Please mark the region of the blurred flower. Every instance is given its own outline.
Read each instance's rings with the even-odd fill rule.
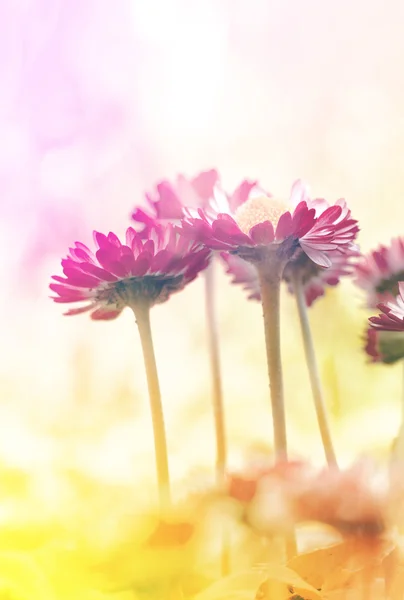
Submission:
[[[378,536],[384,532],[388,525],[390,501],[392,497],[387,478],[383,479],[372,465],[366,462],[359,463],[344,472],[331,467],[318,471],[306,463],[292,463],[284,462],[257,473],[255,477],[245,479],[239,476],[230,480],[229,493],[235,499],[246,504],[245,519],[255,528],[270,534],[280,530],[285,530],[293,523],[313,521],[331,526],[344,535],[350,536],[369,537]]]
[[[131,216],[134,222],[144,224],[141,233],[146,234],[148,230],[156,220],[174,222],[181,220],[185,215],[185,209],[200,209],[207,210],[215,199],[216,189],[220,189],[220,179],[216,169],[200,172],[195,178],[188,178],[183,175],[179,175],[174,183],[164,180],[158,183],[153,194],[145,194],[148,205],[148,211],[137,206]],[[236,206],[246,200],[251,190],[256,186],[256,182],[251,182],[244,180],[231,195],[220,192],[226,196],[230,206]]]
[[[219,178],[218,172],[213,169],[202,172],[190,180],[183,175],[178,175],[175,183],[164,180],[157,184],[153,194],[146,193],[146,198],[148,205],[148,211],[137,206],[131,216],[135,222],[143,224],[142,233],[147,234],[147,231],[152,227],[156,220],[173,222],[181,219],[184,215],[184,207],[201,208],[206,208],[213,195],[213,189]]]
[[[358,254],[353,250],[348,250],[344,253],[333,253],[330,257],[332,265],[324,268],[315,263],[304,252],[295,260],[288,263],[283,271],[283,280],[287,282],[289,292],[293,294],[292,277],[293,271],[297,268],[302,275],[304,292],[307,306],[311,306],[315,300],[324,295],[327,286],[336,286],[339,282],[341,277],[352,273],[353,266],[352,261]],[[261,300],[258,272],[255,266],[236,255],[222,252],[221,256],[227,266],[227,273],[233,276],[232,283],[241,285],[248,294],[248,299]]]
[[[398,331],[385,331],[368,327],[364,339],[365,344],[364,349],[371,359],[372,362],[381,362],[387,364],[392,364],[404,358],[404,332]]]
[[[302,251],[307,254],[312,261],[323,267],[331,266],[330,254],[351,249],[353,241],[358,231],[357,222],[351,218],[345,201],[341,200],[331,207],[323,200],[309,200],[305,188],[298,180],[292,188],[288,205],[272,197],[258,194],[258,190],[230,204],[225,195],[216,193],[215,200],[207,210],[187,211],[187,215],[182,222],[183,233],[205,244],[212,249],[227,251],[236,254],[250,262],[259,263],[275,257],[284,262],[297,258]]]
[[[74,248],[70,248],[68,257],[61,262],[65,278],[58,276],[51,277],[58,283],[52,283],[49,288],[58,295],[52,298],[55,302],[63,303],[90,302],[84,306],[69,310],[64,314],[71,315],[91,311],[91,318],[98,320],[114,319],[120,314],[124,307],[132,304],[139,298],[147,301],[149,306],[166,301],[171,294],[182,289],[198,275],[209,263],[210,252],[199,244],[185,239],[176,232],[172,226],[153,225],[146,240],[131,228],[126,230],[126,244],[122,244],[116,235],[110,232],[108,236],[94,231],[94,237],[98,248],[95,253],[80,242],[76,242]]]
[[[363,255],[361,260],[356,266],[356,271],[355,284],[367,292],[367,305],[371,308],[376,307],[378,303],[382,302],[393,301],[398,292],[398,282],[404,279],[404,237],[398,237],[391,240],[390,246],[381,245],[376,249],[365,255]]]
[[[370,317],[369,321],[372,327],[378,330],[387,331],[396,331],[400,332],[404,331],[404,282],[399,282],[398,285],[399,289],[399,293],[396,298],[395,302],[380,303],[376,306],[383,312],[378,316]]]

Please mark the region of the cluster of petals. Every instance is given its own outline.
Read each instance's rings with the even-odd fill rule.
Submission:
[[[182,174],[178,175],[175,181],[162,180],[156,186],[154,191],[145,195],[147,205],[146,209],[141,207],[136,207],[131,216],[142,233],[146,235],[148,231],[156,221],[163,222],[178,223],[186,214],[187,210],[211,210],[215,203],[215,198],[221,185],[218,171],[213,169],[202,172],[192,178],[188,178]],[[244,179],[231,195],[224,194],[228,205],[236,207],[247,199],[251,189],[257,184]]]
[[[91,311],[91,318],[97,320],[107,320],[116,318],[127,304],[124,291],[131,292],[151,304],[164,302],[174,292],[181,290],[199,274],[209,263],[210,251],[196,243],[180,236],[172,225],[165,226],[154,224],[145,239],[131,227],[127,228],[125,243],[121,243],[118,237],[111,232],[107,235],[94,231],[94,238],[97,248],[94,252],[81,242],[76,242],[62,262],[64,277],[56,275],[51,278],[57,283],[51,283],[50,288],[56,295],[53,300],[59,303],[87,303],[83,306],[69,310],[64,314],[71,315]]]
[[[372,464],[364,461],[344,471],[331,467],[319,471],[306,463],[292,462],[281,463],[257,473],[251,477],[235,476],[229,479],[229,495],[246,505],[247,522],[264,531],[271,532],[283,526],[287,527],[292,523],[315,521],[332,527],[347,536],[378,536],[384,531],[388,524],[391,497],[388,479],[379,473]]]
[[[289,292],[293,294],[293,288],[291,277],[293,269],[302,270],[303,289],[307,306],[311,306],[315,300],[324,295],[327,286],[336,286],[339,282],[341,277],[351,274],[354,269],[352,260],[359,254],[354,250],[348,250],[344,253],[335,253],[330,256],[331,264],[328,268],[321,267],[311,261],[306,254],[301,255],[296,261],[289,261],[283,273],[283,278],[287,283]],[[261,295],[258,272],[254,264],[247,261],[234,254],[226,253],[220,253],[227,266],[227,273],[232,276],[231,283],[241,285],[248,295],[248,299],[261,300]]]
[[[247,232],[242,230],[238,223],[238,214],[243,204],[262,194],[259,190],[252,189],[249,194],[240,197],[231,204],[224,195],[216,194],[208,209],[199,208],[195,211],[188,211],[182,223],[182,232],[212,249],[237,254],[252,262],[259,261],[259,250],[269,246],[275,247],[279,257],[289,260],[301,249],[315,263],[324,267],[331,266],[331,254],[351,249],[358,230],[357,221],[353,220],[344,200],[340,200],[331,206],[323,199],[309,200],[305,186],[298,180],[293,186],[289,200],[290,210],[282,210],[275,222],[265,217],[252,225]],[[265,198],[271,202],[271,197]],[[280,204],[275,202],[279,209]]]
[[[382,312],[377,316],[369,317],[369,322],[373,328],[384,331],[389,331],[404,332],[404,282],[398,282],[399,293],[396,298],[395,302],[380,303],[376,307]]]
[[[184,207],[196,208],[206,208],[213,196],[213,191],[215,186],[219,180],[219,173],[214,169],[199,173],[196,177],[188,178],[181,174],[177,176],[176,181],[172,182],[165,180],[159,182],[152,193],[146,193],[145,196],[147,205],[146,208],[136,207],[130,217],[136,222],[137,226],[143,234],[147,235],[148,230],[153,226],[156,220],[160,221],[176,222],[183,218],[184,214]]]
[[[367,297],[367,305],[371,308],[376,307],[378,303],[394,300],[398,290],[398,282],[404,279],[404,237],[398,237],[391,240],[390,246],[380,245],[378,248],[363,256],[356,266],[354,283],[359,287],[366,291]]]

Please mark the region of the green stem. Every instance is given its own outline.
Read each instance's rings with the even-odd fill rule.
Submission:
[[[155,455],[158,485],[160,501],[160,505],[163,510],[169,506],[171,502],[170,480],[169,473],[167,446],[164,419],[158,375],[153,344],[150,322],[150,306],[144,302],[137,302],[132,306],[138,327],[142,348],[147,379],[154,437]]]
[[[265,264],[258,264],[257,266],[260,282],[265,334],[268,371],[270,388],[273,422],[275,455],[277,460],[287,460],[287,443],[283,388],[282,368],[280,346],[280,287],[283,265],[268,268]]]
[[[338,466],[335,452],[332,441],[328,419],[327,410],[324,400],[317,364],[311,332],[302,279],[297,271],[293,276],[293,288],[296,299],[300,322],[303,341],[306,359],[317,418],[325,454],[329,466],[336,467]]]
[[[214,299],[214,262],[204,271],[205,283],[205,301],[207,328],[208,342],[212,381],[212,391],[216,444],[216,468],[217,484],[222,485],[224,480],[227,456],[223,400],[220,365],[218,338]]]

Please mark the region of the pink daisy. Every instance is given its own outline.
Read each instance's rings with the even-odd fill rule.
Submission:
[[[112,231],[107,235],[94,231],[94,237],[97,248],[94,252],[80,242],[76,242],[74,247],[69,249],[69,254],[62,262],[64,278],[56,275],[51,278],[58,283],[50,283],[50,289],[58,295],[52,298],[56,303],[70,303],[85,302],[84,306],[68,310],[65,315],[73,315],[91,311],[91,318],[97,320],[108,320],[116,318],[126,305],[131,307],[139,301],[146,302],[149,306],[166,301],[171,294],[182,289],[197,276],[200,271],[207,267],[210,259],[210,251],[198,244],[179,235],[172,225],[164,226],[155,224],[149,231],[147,240],[130,227],[126,232],[125,244]]]
[[[221,250],[236,254],[250,262],[261,264],[269,259],[276,259],[285,263],[303,252],[315,263],[324,267],[331,266],[331,254],[350,249],[358,231],[357,221],[353,220],[344,200],[340,200],[332,207],[322,199],[310,200],[302,183],[297,180],[292,188],[288,204],[254,190],[247,196],[231,204],[224,194],[217,194],[208,209],[189,210],[182,224],[182,232],[194,238],[214,250]]]
[[[362,256],[356,267],[356,276],[354,282],[367,293],[367,305],[372,308],[376,307],[378,303],[382,302],[393,301],[398,292],[398,282],[404,280],[404,237],[398,237],[391,240],[390,246],[381,245],[376,249],[367,254]]]
[[[331,266],[325,268],[320,266],[315,263],[303,252],[295,261],[292,261],[287,264],[283,273],[283,280],[287,282],[289,292],[293,294],[293,288],[291,280],[292,274],[294,269],[298,269],[302,274],[305,299],[308,307],[312,305],[315,300],[324,295],[327,286],[336,286],[339,282],[341,277],[352,274],[353,266],[351,260],[357,256],[357,252],[350,250],[345,253],[335,253],[331,255]],[[248,294],[248,299],[261,300],[261,296],[258,272],[255,265],[244,260],[238,256],[227,253],[222,253],[221,256],[227,266],[227,273],[233,276],[232,281],[233,284],[240,284]]]
[[[382,312],[377,316],[369,317],[369,321],[372,327],[378,330],[385,331],[396,331],[400,332],[404,331],[404,281],[398,282],[399,293],[396,298],[395,302],[380,303],[376,307]]]
[[[392,364],[404,358],[404,331],[385,331],[371,327],[368,328],[364,337],[364,349],[370,358],[371,362],[378,363]]]
[[[141,232],[147,234],[147,230],[157,221],[179,222],[185,215],[184,209],[209,209],[211,202],[214,201],[215,189],[219,185],[219,174],[214,168],[200,173],[191,179],[180,174],[174,183],[164,180],[159,182],[152,194],[147,193],[146,198],[148,206],[146,210],[137,206],[131,216],[136,223],[144,225]],[[245,201],[256,183],[244,180],[230,196],[226,196],[230,205],[237,204],[241,201]]]

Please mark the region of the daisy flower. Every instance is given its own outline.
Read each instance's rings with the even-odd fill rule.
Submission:
[[[76,242],[62,262],[64,277],[54,275],[50,288],[56,295],[53,300],[59,303],[86,303],[78,308],[69,309],[65,314],[74,315],[90,311],[92,320],[114,320],[126,306],[133,310],[138,328],[143,352],[153,426],[156,466],[161,508],[164,512],[170,504],[171,498],[167,445],[159,382],[153,344],[150,320],[150,309],[153,305],[166,301],[172,293],[180,291],[197,276],[200,271],[207,267],[210,259],[210,251],[199,244],[181,237],[172,225],[164,226],[155,224],[149,230],[146,240],[131,227],[127,228],[125,244],[112,232],[107,235],[94,231],[94,237],[97,248],[94,252],[80,242]]]
[[[396,298],[395,302],[380,303],[376,307],[382,312],[377,316],[373,316],[368,319],[372,328],[383,331],[391,331],[404,332],[404,282],[400,281],[398,284],[399,293]]]
[[[200,271],[207,267],[210,257],[210,252],[199,244],[185,239],[176,232],[173,226],[153,225],[146,240],[131,227],[127,228],[125,243],[121,242],[117,236],[111,232],[107,235],[94,231],[94,238],[97,248],[94,252],[80,242],[76,242],[62,263],[64,277],[55,275],[51,278],[57,283],[50,283],[50,289],[57,295],[52,298],[56,303],[87,303],[80,307],[68,310],[65,315],[74,315],[90,311],[93,320],[110,320],[116,318],[126,306],[132,307],[143,302],[150,306],[166,301],[171,294],[182,289],[197,276]]]
[[[152,227],[155,221],[163,221],[174,222],[180,220],[184,215],[183,211],[185,206],[193,208],[206,208],[213,195],[214,186],[219,182],[219,173],[214,169],[199,173],[196,177],[188,178],[183,175],[178,175],[176,181],[172,183],[166,180],[160,181],[152,193],[146,193],[147,208],[136,207],[131,216],[136,223],[142,225],[141,232],[146,234],[149,228]]]
[[[303,252],[315,263],[324,267],[331,266],[330,254],[350,249],[358,231],[357,221],[353,220],[344,200],[340,200],[331,207],[323,199],[310,200],[302,183],[298,181],[293,185],[288,203],[263,194],[257,189],[252,191],[248,196],[231,203],[224,194],[218,193],[210,204],[208,209],[188,210],[185,218],[182,222],[182,232],[205,244],[212,249],[225,251],[236,254],[248,261],[258,264],[272,260],[277,260],[285,263]]]
[[[194,210],[202,209],[207,211],[214,200],[216,188],[220,187],[219,172],[215,169],[202,172],[190,179],[181,174],[172,182],[165,180],[160,181],[152,192],[145,195],[147,204],[147,208],[136,207],[131,216],[137,228],[141,225],[141,232],[147,234],[148,229],[153,226],[155,221],[177,223],[184,217],[187,209]],[[225,194],[229,204],[234,207],[247,199],[251,189],[256,186],[256,182],[245,180],[230,194]]]
[[[372,308],[376,307],[378,303],[382,302],[393,301],[398,292],[398,282],[404,280],[404,236],[392,239],[389,246],[381,245],[376,249],[363,256],[356,266],[354,283],[359,287],[365,291],[367,295],[367,303],[368,307]]]

